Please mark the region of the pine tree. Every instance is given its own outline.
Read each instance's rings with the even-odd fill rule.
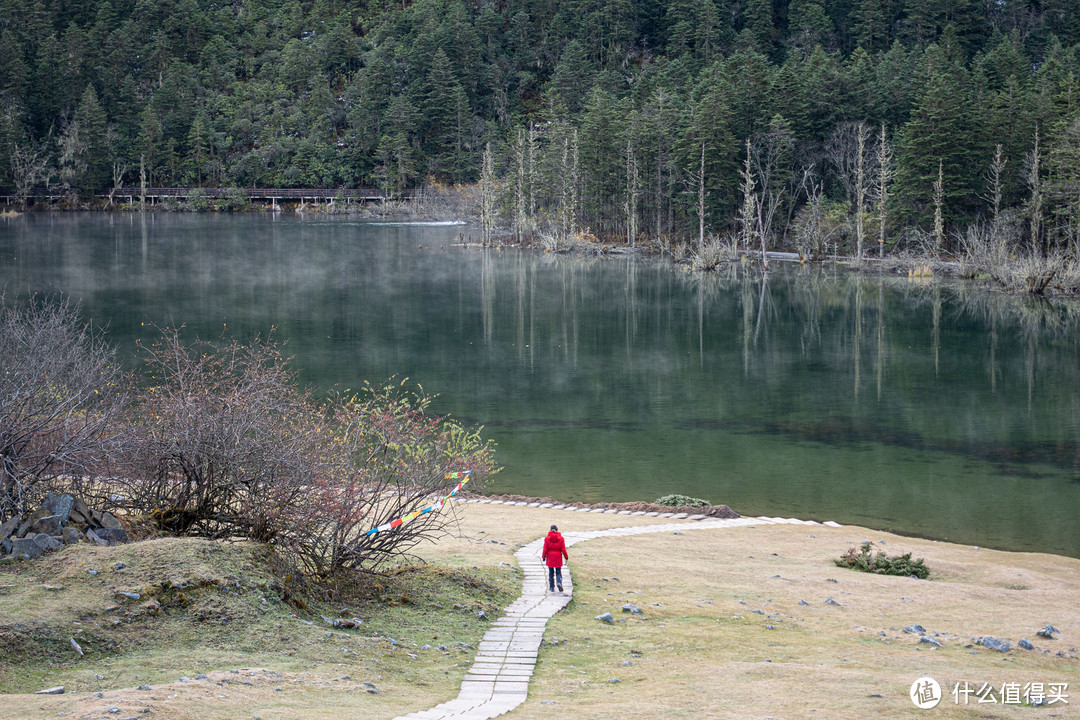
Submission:
[[[928,65],[929,79],[909,122],[901,129],[897,143],[897,193],[906,221],[924,223],[929,221],[929,193],[941,169],[943,181],[945,223],[951,223],[978,208],[977,192],[981,158],[987,156],[980,144],[981,118],[969,100],[970,94],[964,70],[942,61],[940,55],[934,55]]]
[[[83,171],[72,179],[74,186],[83,191],[93,191],[106,187],[110,179],[112,162],[110,157],[106,132],[107,120],[105,113],[100,104],[96,93],[91,85],[86,86],[73,120],[79,125],[79,136],[83,149],[81,162],[84,166]]]

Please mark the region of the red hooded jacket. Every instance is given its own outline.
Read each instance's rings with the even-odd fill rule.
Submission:
[[[542,553],[548,567],[557,568],[561,568],[563,564],[563,558],[568,559],[565,542],[563,536],[557,531],[550,531],[545,538]]]

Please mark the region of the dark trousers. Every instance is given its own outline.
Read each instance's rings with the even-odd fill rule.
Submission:
[[[562,578],[561,567],[548,567],[548,578],[549,590],[554,591],[556,583],[561,590],[562,584]]]

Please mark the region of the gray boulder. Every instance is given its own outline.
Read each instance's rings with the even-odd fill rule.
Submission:
[[[1036,632],[1037,635],[1048,639],[1053,639],[1054,634],[1061,632],[1053,626],[1048,624]]]
[[[99,528],[96,532],[97,537],[108,545],[124,544],[130,541],[124,529],[120,528],[105,528]]]
[[[77,498],[74,502],[71,519],[79,523],[89,523],[91,519],[91,512],[85,503],[81,498]]]
[[[925,628],[918,624],[912,624],[903,628],[903,632],[908,633],[912,633],[925,634],[926,632]]]
[[[920,643],[924,643],[932,645],[938,647],[942,647],[942,643],[936,639],[930,636],[926,635],[922,635],[919,640]]]
[[[34,536],[33,541],[36,544],[44,551],[55,551],[63,546],[61,542],[51,535],[42,533],[40,533]]]
[[[1025,638],[1021,638],[1017,644],[1021,649],[1030,650],[1034,650],[1033,644]]]
[[[610,624],[614,624],[614,619],[613,615],[609,612],[605,612],[605,613],[595,616],[595,618],[593,619]]]
[[[62,532],[62,540],[64,544],[77,544],[83,537],[80,531],[75,527],[71,525],[64,525]]]
[[[5,538],[0,541],[0,548],[3,554],[10,554],[12,550],[13,544],[12,540]]]
[[[86,534],[87,539],[96,544],[100,546],[107,546],[109,545],[108,541],[98,536],[97,532],[93,529],[87,529]]]
[[[985,636],[980,639],[979,644],[988,649],[1003,652],[1001,653],[1008,652],[1011,648],[1010,643],[1006,640],[999,640],[989,636]]]
[[[101,514],[101,527],[108,529],[120,529],[121,525],[119,520],[115,516],[108,512],[106,512]]]
[[[62,694],[66,691],[64,686],[57,686],[55,687],[46,689],[35,692],[35,694]]]
[[[12,517],[0,524],[0,540],[10,537],[18,528],[22,522],[22,517],[17,515]]]
[[[11,554],[17,556],[21,556],[25,555],[31,558],[40,557],[44,549],[31,538],[16,538],[11,541],[12,545]]]
[[[43,505],[53,516],[57,516],[61,525],[65,524],[68,520],[75,503],[74,497],[68,494],[59,494],[49,493],[44,501]]]
[[[633,614],[643,614],[643,610],[639,606],[629,603],[622,605],[623,612],[627,612]]]
[[[59,536],[62,532],[62,522],[59,515],[49,515],[35,520],[31,523],[30,530],[36,533],[45,534],[52,536]]]

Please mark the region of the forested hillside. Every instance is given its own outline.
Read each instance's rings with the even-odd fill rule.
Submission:
[[[501,210],[518,226],[580,228],[629,240],[749,233],[808,246],[841,240],[875,250],[880,236],[890,245],[915,227],[937,244],[956,244],[951,234],[983,218],[1009,219],[1014,238],[1035,247],[1072,247],[1080,230],[1080,1],[945,0],[426,0],[386,2],[351,0],[4,0],[0,12],[0,184],[17,189],[60,183],[76,192],[145,182],[149,185],[408,188],[428,183],[473,183],[481,177],[485,146],[493,151],[487,181],[499,180]]]

